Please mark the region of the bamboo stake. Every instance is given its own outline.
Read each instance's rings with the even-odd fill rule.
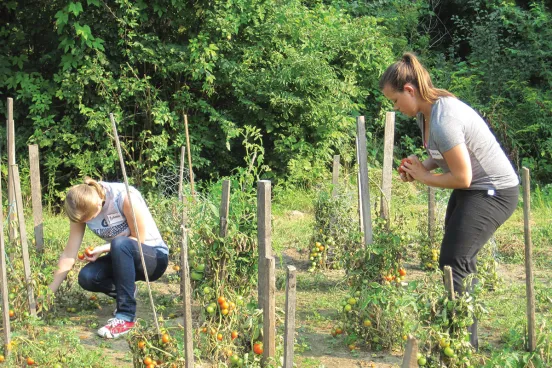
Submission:
[[[24,215],[23,203],[20,185],[20,178],[17,164],[10,166],[12,176],[16,206],[16,211],[18,219],[21,245],[22,251],[24,269],[26,288],[27,286],[27,295],[29,307],[31,315],[36,316],[36,305],[32,280],[32,276],[26,231]]]
[[[112,124],[115,142],[120,161],[122,171],[128,199],[131,208],[133,224],[135,229],[139,252],[141,257],[142,266],[144,271],[145,280],[147,285],[150,302],[154,318],[154,321],[158,334],[161,335],[161,333],[156,312],[150,285],[149,278],[142,248],[141,243],[141,237],[139,233],[138,226],[132,201],[130,190],[120,143],[115,120],[113,114],[114,113],[110,113],[110,119]]]

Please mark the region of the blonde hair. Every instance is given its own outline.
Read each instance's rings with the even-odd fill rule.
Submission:
[[[98,196],[103,202],[105,199],[105,192],[103,187],[96,181],[88,177],[85,177],[84,184],[73,185],[67,193],[64,206],[66,214],[72,222],[81,223],[90,219],[95,215],[98,209],[97,203],[95,200]]]
[[[379,88],[382,90],[387,84],[396,91],[402,92],[406,83],[410,83],[416,87],[422,99],[433,104],[439,97],[457,97],[453,94],[445,89],[439,89],[434,87],[428,72],[413,53],[404,53],[402,59],[388,67],[381,77],[379,83]]]

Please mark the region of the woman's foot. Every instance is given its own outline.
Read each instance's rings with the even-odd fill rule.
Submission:
[[[109,319],[106,325],[98,330],[97,332],[99,336],[104,337],[110,339],[115,339],[129,332],[134,326],[136,322],[131,322],[125,321],[121,319],[115,318],[111,318],[113,319]]]

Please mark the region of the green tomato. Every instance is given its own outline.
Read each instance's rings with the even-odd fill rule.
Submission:
[[[352,306],[349,304],[348,304],[344,306],[343,310],[346,312],[350,312],[352,310]]]
[[[427,359],[423,356],[419,358],[418,361],[417,360],[419,366],[425,366],[427,363]]]
[[[193,271],[192,271],[190,276],[192,280],[197,281],[199,281],[203,279],[203,274]]]
[[[453,349],[449,347],[446,347],[443,351],[445,355],[449,357],[453,357],[455,354]]]
[[[206,309],[207,313],[211,314],[215,313],[215,308],[209,305]]]
[[[237,365],[239,361],[239,359],[240,359],[238,355],[232,355],[230,358],[231,365],[232,364]]]
[[[196,271],[200,272],[204,272],[205,268],[205,264],[203,263],[201,263],[197,265],[195,269]]]
[[[348,299],[348,304],[353,305],[355,305],[357,301],[355,298],[352,297]]]

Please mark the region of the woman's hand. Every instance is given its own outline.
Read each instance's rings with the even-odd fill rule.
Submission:
[[[405,161],[402,165],[403,170],[405,174],[401,174],[401,180],[403,175],[407,179],[402,181],[412,181],[416,180],[423,183],[423,178],[430,173],[427,169],[418,158],[416,155],[411,155],[407,157],[409,161]]]
[[[83,261],[91,262],[95,262],[101,254],[102,254],[109,251],[110,249],[110,243],[106,243],[108,244],[101,245],[94,248],[90,247],[85,251],[84,255],[85,257]]]

